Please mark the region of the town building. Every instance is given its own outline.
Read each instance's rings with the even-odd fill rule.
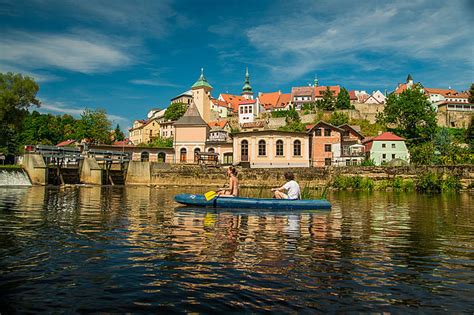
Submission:
[[[385,132],[375,137],[372,137],[364,139],[363,144],[365,145],[365,149],[367,153],[367,158],[372,160],[377,165],[381,165],[389,162],[396,159],[405,160],[403,161],[409,162],[409,153],[405,143],[405,139],[394,134],[390,132]]]
[[[225,118],[231,116],[233,111],[231,107],[228,106],[225,102],[218,99],[212,98],[211,101],[211,111],[212,113],[216,113],[219,118]]]
[[[272,130],[240,132],[233,134],[233,146],[234,164],[239,164],[253,168],[282,168],[307,167],[310,165],[309,158],[309,138],[307,134],[303,132],[292,132]]]
[[[173,138],[174,134],[174,125],[175,121],[163,121],[165,122],[160,122],[160,134],[161,138]]]
[[[150,119],[144,120],[135,120],[133,124],[132,128],[129,129],[129,139],[134,145],[138,145],[142,143],[148,143],[156,137],[160,135],[160,118],[155,117]]]
[[[211,92],[213,88],[208,82],[205,77],[203,68],[201,68],[201,74],[199,78],[192,86],[191,90],[193,97],[193,102],[198,111],[203,120],[207,123],[211,120]]]
[[[196,105],[192,102],[183,116],[174,123],[174,137],[175,163],[197,163],[196,154],[205,151],[206,142],[210,128],[208,124],[202,118]],[[202,93],[202,90],[198,91]]]
[[[305,86],[301,87],[292,87],[291,94],[291,101],[295,108],[299,110],[302,109],[305,104],[309,104],[314,102],[315,98],[314,100],[315,87],[311,86]]]
[[[183,103],[188,105],[192,103],[193,97],[192,90],[188,90],[176,96],[171,99],[171,104],[176,103]]]
[[[229,109],[229,116],[232,114],[238,114],[239,107],[239,103],[246,100],[246,98],[242,96],[238,95],[229,94],[225,93],[221,93],[218,98],[218,100],[223,102],[226,104]]]
[[[251,122],[250,123],[254,121],[254,117],[257,116],[256,112],[256,100],[250,99],[239,102],[239,124],[247,123]]]
[[[341,144],[342,134],[346,131],[343,129],[332,125],[323,121],[318,121],[315,125],[309,126],[309,130],[308,133],[310,137],[311,153],[311,166],[318,167],[329,166],[334,164],[338,164],[341,160]]]
[[[446,89],[428,88],[424,88],[425,93],[429,99],[432,104],[449,103],[453,104],[460,103],[469,103],[468,99],[470,95],[466,92],[458,92],[453,89]]]
[[[474,114],[474,104],[470,103],[460,102],[453,102],[445,101],[437,104],[437,122],[439,126],[451,128],[468,128],[469,125]]]
[[[364,137],[361,133],[359,126],[352,126],[348,124],[345,124],[338,127],[343,129],[341,141],[341,155],[339,159],[336,159],[334,164],[340,166],[357,165],[362,163],[365,159],[365,147],[362,143]]]

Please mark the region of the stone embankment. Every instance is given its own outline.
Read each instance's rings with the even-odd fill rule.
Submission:
[[[348,167],[311,168],[276,169],[238,169],[240,182],[242,187],[273,187],[281,185],[284,181],[284,172],[291,170],[294,174],[302,187],[320,187],[328,185],[336,176],[359,176],[363,178],[369,178],[375,182],[394,179],[395,177],[403,179],[416,179],[419,175],[429,172],[454,176],[459,179],[463,188],[472,187],[474,180],[474,165],[465,165],[461,166],[440,166],[418,167],[360,167],[356,166]],[[198,166],[182,165],[173,165],[151,162],[131,162],[127,172],[126,185],[141,185],[145,184],[161,186],[204,186],[213,187],[222,186],[226,181],[226,167],[202,169]],[[132,165],[137,163],[146,163],[142,165]]]

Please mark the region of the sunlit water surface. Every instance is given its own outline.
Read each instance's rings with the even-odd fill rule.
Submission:
[[[333,205],[332,211],[307,212],[221,211],[179,208],[172,198],[176,193],[195,189],[165,189],[142,187],[26,187],[0,189],[0,312],[142,312],[161,311],[204,312],[224,311],[247,312],[383,312],[474,312],[474,197],[468,193],[437,196],[408,193],[331,193],[329,198]]]

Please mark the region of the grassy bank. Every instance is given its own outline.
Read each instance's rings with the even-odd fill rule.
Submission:
[[[23,166],[14,164],[12,165],[0,165],[0,170],[5,169],[22,169],[22,167]]]
[[[435,193],[451,191],[458,191],[462,189],[462,186],[459,178],[452,175],[440,174],[433,172],[428,172],[417,175],[414,179],[405,179],[401,177],[396,177],[389,179],[376,181],[368,177],[339,175],[335,177],[331,184],[331,188],[338,190],[378,190],[382,191],[386,190],[401,191],[407,191],[430,192]]]

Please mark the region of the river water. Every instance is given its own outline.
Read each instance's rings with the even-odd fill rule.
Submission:
[[[332,210],[307,212],[223,211],[179,208],[172,198],[178,192],[196,192],[196,189],[132,187],[38,187],[0,188],[0,312],[200,312],[368,312],[474,312],[474,206],[472,194],[426,195],[411,193],[332,192],[328,197],[333,205]]]

